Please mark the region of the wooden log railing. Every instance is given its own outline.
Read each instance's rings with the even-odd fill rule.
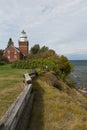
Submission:
[[[32,83],[31,85],[32,80],[30,76],[26,73],[24,74],[25,82],[25,87],[24,89],[13,104],[12,104],[6,113],[3,117],[0,122],[0,130],[25,130],[27,125],[27,122],[29,119],[31,111],[33,100],[34,95],[32,91]]]

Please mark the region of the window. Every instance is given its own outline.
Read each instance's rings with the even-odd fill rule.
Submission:
[[[17,60],[17,55],[14,55],[14,60]]]
[[[8,50],[8,54],[10,54],[10,50]]]
[[[8,58],[10,61],[10,56],[8,54]]]
[[[15,54],[17,53],[15,49],[14,55]]]

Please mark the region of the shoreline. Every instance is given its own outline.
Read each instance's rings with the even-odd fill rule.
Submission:
[[[78,91],[83,92],[81,93],[87,94],[87,90],[78,89]]]
[[[75,74],[73,73],[70,74],[71,80],[72,80],[74,84],[77,89],[82,89],[87,91],[87,83],[83,81],[81,81],[81,78],[73,75]]]

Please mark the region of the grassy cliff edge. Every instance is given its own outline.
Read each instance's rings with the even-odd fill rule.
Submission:
[[[55,75],[49,72],[37,78],[33,83],[33,89],[35,94],[35,98],[33,107],[32,114],[29,124],[30,124],[28,129],[31,130],[87,130],[87,98],[73,88],[71,88],[63,82],[62,81],[57,79]]]

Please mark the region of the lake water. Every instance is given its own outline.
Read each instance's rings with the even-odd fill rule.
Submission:
[[[71,74],[72,77],[77,86],[87,87],[87,60],[72,60],[74,61],[70,61],[74,64],[74,70]]]

